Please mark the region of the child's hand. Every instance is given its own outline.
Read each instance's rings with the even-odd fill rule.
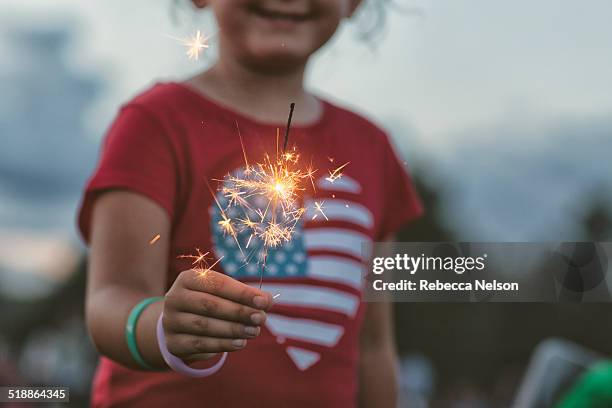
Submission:
[[[248,339],[258,336],[266,317],[265,311],[272,305],[272,299],[269,294],[258,289],[251,287],[228,276],[211,270],[204,274],[194,270],[186,270],[179,275],[165,297],[163,316],[163,322],[168,350],[173,354],[187,361],[202,360],[224,351],[235,351],[245,348]]]

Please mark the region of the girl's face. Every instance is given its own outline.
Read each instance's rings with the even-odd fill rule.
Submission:
[[[197,7],[211,6],[215,15],[220,29],[219,36],[222,55],[231,55],[239,61],[255,69],[268,71],[279,71],[290,70],[305,64],[310,56],[331,38],[342,19],[351,15],[359,3],[359,0],[193,0]]]

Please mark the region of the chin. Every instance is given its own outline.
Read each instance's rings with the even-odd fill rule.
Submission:
[[[245,58],[245,62],[257,69],[269,71],[288,71],[302,68],[307,62],[312,52],[303,49],[297,49],[288,45],[285,46],[277,45],[265,47],[259,47],[248,52],[249,55]]]

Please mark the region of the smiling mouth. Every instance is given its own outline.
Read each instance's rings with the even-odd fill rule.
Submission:
[[[284,22],[303,22],[309,19],[310,17],[309,13],[295,12],[289,12],[264,8],[256,6],[252,6],[250,11],[257,16],[263,18],[273,21]]]

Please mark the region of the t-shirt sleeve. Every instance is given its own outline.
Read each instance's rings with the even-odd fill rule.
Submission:
[[[385,150],[383,156],[383,171],[384,199],[383,220],[378,235],[377,240],[381,241],[391,238],[404,226],[409,222],[419,217],[425,212],[420,198],[415,188],[406,166],[398,157],[391,143],[385,137]]]
[[[97,167],[86,186],[78,216],[78,227],[85,241],[89,240],[91,217],[95,198],[101,192],[112,189],[129,190],[143,195],[154,201],[166,210],[171,219],[173,215],[178,170],[172,144],[153,114],[144,108],[137,105],[127,105],[121,109],[118,116],[105,137]]]

